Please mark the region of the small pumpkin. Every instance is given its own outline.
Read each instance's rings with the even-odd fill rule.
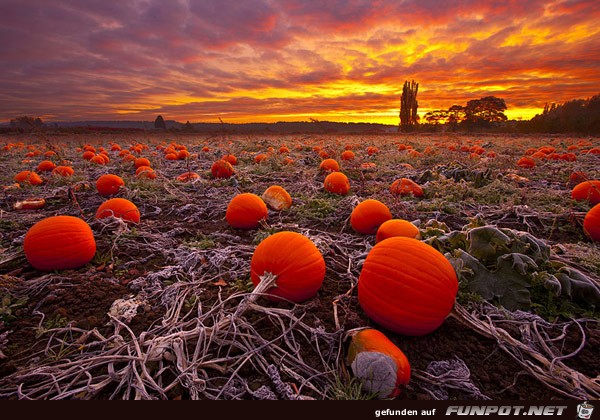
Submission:
[[[221,159],[221,160],[216,161],[212,164],[211,168],[211,172],[214,178],[229,178],[235,173],[235,169],[233,168],[232,164],[225,160]]]
[[[346,175],[341,172],[331,172],[324,180],[324,189],[329,192],[341,195],[345,195],[349,192],[350,188],[350,184],[349,180]]]
[[[45,204],[45,199],[41,198],[32,198],[16,202],[13,206],[15,210],[33,210],[43,208]]]
[[[40,176],[36,173],[32,171],[24,170],[26,171],[22,171],[15,175],[14,180],[15,182],[20,183],[28,183],[31,185],[39,185],[43,182]]]
[[[410,179],[406,178],[400,178],[392,183],[390,187],[390,192],[393,194],[402,196],[406,196],[423,197],[423,191],[422,187],[415,182]]]
[[[43,160],[45,161],[40,162],[37,167],[37,171],[42,172],[49,172],[56,168],[56,164],[55,164],[51,161],[47,160]]]
[[[82,158],[85,160],[91,161],[94,157],[95,155],[95,151],[87,150],[83,153]]]
[[[136,177],[139,178],[156,179],[156,174],[154,170],[154,169],[149,166],[141,166],[136,169]]]
[[[140,157],[138,158],[136,158],[134,162],[134,166],[136,169],[142,166],[146,166],[150,167],[151,165],[150,161],[146,158]]]
[[[441,326],[453,307],[458,289],[458,279],[453,267],[444,255],[431,246],[416,239],[398,236],[386,239],[376,244],[369,252],[362,267],[358,282],[358,301],[365,313],[376,323],[396,333],[411,336],[421,336],[430,333]]]
[[[353,151],[349,150],[345,150],[341,155],[341,159],[347,161],[351,161],[355,159],[355,155]]]
[[[121,198],[112,198],[101,204],[97,210],[96,215],[96,219],[100,219],[112,216],[119,218],[126,222],[139,223],[140,221],[140,212],[136,205],[127,199]]]
[[[73,175],[74,174],[74,170],[71,166],[60,165],[53,169],[52,174],[55,175],[59,175],[64,177],[68,177]]]
[[[392,219],[392,215],[388,207],[383,203],[374,199],[368,199],[359,203],[353,210],[350,217],[350,223],[352,227],[356,232],[364,234],[375,234],[382,223],[388,220]]]
[[[93,233],[89,225],[81,219],[73,216],[52,216],[39,221],[30,228],[24,238],[23,247],[25,255],[29,263],[37,270],[44,271],[75,269],[80,268],[92,260],[96,251],[96,245]]]
[[[235,196],[228,205],[226,212],[226,219],[229,225],[235,228],[242,229],[252,229],[257,228],[261,221],[266,220],[268,216],[268,209],[261,197],[251,193],[242,193]]]
[[[201,177],[200,176],[199,174],[195,172],[185,172],[177,177],[176,180],[182,182],[190,182]]]
[[[592,240],[596,242],[600,242],[600,204],[597,204],[587,212],[583,223],[583,227],[585,234],[589,236]]]
[[[292,199],[289,193],[282,187],[277,185],[273,185],[266,189],[262,196],[263,201],[267,204],[267,206],[274,210],[284,210],[290,208],[292,204]]]
[[[529,168],[534,168],[536,165],[535,161],[531,158],[526,156],[522,157],[517,161],[517,165],[520,167],[525,168],[531,169]]]
[[[411,371],[410,364],[405,354],[384,334],[378,330],[369,328],[358,331],[352,334],[347,356],[347,360],[355,376],[361,380],[363,389],[370,393],[375,393],[378,399],[393,398],[399,395],[404,387],[409,383]]]
[[[226,154],[220,159],[227,161],[225,162],[229,162],[232,166],[234,166],[238,164],[238,160],[236,156],[232,154]]]
[[[390,219],[381,224],[378,229],[376,233],[376,243],[380,242],[385,239],[392,237],[399,236],[414,238],[417,238],[420,234],[419,229],[415,225],[410,222],[406,220],[400,219]]]
[[[254,158],[255,163],[261,163],[267,160],[268,158],[267,154],[263,153],[258,153],[260,154],[256,154]]]
[[[117,194],[121,188],[125,186],[125,184],[122,178],[116,175],[112,174],[106,174],[99,177],[96,182],[96,187],[99,194],[103,196],[108,196]]]
[[[263,281],[274,281],[273,287],[268,288],[266,293],[273,295],[272,300],[286,299],[295,302],[302,302],[314,296],[320,288],[324,280],[326,269],[324,258],[318,249],[310,239],[299,233],[288,231],[282,231],[274,234],[261,241],[254,251],[251,262],[251,276],[252,282],[256,286]]]
[[[600,180],[592,180],[588,181],[585,181],[578,184],[573,188],[571,195],[572,199],[579,201],[588,201],[591,205],[595,205],[600,203]]]
[[[320,164],[320,170],[326,172],[336,172],[340,170],[339,164],[338,163],[335,159],[329,158],[328,159],[324,159]]]

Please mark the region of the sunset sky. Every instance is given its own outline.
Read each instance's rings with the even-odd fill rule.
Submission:
[[[419,82],[419,114],[490,95],[506,99],[508,117],[528,119],[540,112],[547,101],[559,103],[600,93],[600,1],[390,0],[170,0],[0,0],[0,122],[24,115],[40,117],[45,121],[104,120],[153,120],[157,115],[184,122],[260,122],[320,120],[398,124],[399,100],[405,79]]]

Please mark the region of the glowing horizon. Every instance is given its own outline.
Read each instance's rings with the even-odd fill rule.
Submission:
[[[347,122],[375,122],[397,126],[401,91],[405,80],[419,82],[419,115],[490,95],[505,99],[508,119],[527,119],[542,112],[544,105],[591,97],[600,92],[600,9],[595,1],[468,1],[445,5],[434,0],[380,1],[374,3],[366,0],[317,2],[312,0],[176,1],[167,3],[151,0],[132,2],[69,0],[59,3],[36,0],[4,0],[0,6],[0,122],[27,114],[48,121],[105,120],[154,120],[158,114],[169,120],[197,122],[264,122],[317,120]]]

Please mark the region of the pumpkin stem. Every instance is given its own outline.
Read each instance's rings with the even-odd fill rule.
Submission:
[[[258,295],[262,294],[267,293],[267,291],[273,287],[277,287],[276,280],[278,276],[274,274],[269,272],[265,272],[261,277],[259,275],[260,281],[257,285],[252,292],[253,294]]]

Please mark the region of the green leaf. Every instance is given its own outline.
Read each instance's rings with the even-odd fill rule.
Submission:
[[[514,239],[511,247],[511,251],[527,255],[531,257],[539,264],[549,260],[551,249],[546,243],[527,232],[513,230]]]
[[[494,273],[497,279],[495,286],[495,293],[500,304],[511,311],[516,310],[526,310],[530,308],[531,304],[531,295],[528,288],[531,286],[531,278],[528,272],[529,268],[538,268],[533,260],[527,256],[522,254],[507,254],[498,258],[497,264],[497,268]]]
[[[591,279],[581,272],[571,267],[564,266],[556,273],[556,277],[560,283],[562,288],[562,294],[572,300],[582,302],[593,305],[600,305],[600,291],[598,287]]]
[[[510,248],[511,238],[499,230],[496,226],[482,226],[484,227],[474,228],[468,231],[467,238],[469,242],[468,253],[477,258],[486,262],[493,261],[500,255],[510,252]]]

